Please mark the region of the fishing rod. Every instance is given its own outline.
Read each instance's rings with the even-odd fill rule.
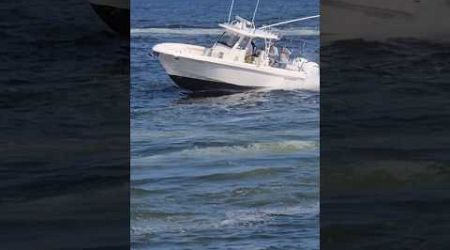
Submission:
[[[278,26],[295,22],[311,19],[320,17],[320,15],[314,15],[316,16],[311,16],[300,18],[289,20],[272,24],[263,26],[257,29],[264,29],[273,27]]]

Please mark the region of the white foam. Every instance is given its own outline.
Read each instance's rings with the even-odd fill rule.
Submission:
[[[256,223],[264,222],[272,220],[277,216],[297,216],[314,217],[319,215],[320,207],[317,203],[306,206],[301,205],[293,206],[268,208],[239,210],[231,211],[226,213],[226,219],[219,222],[220,226],[229,226]]]
[[[317,143],[310,141],[293,140],[289,140],[289,141],[269,142],[251,143],[247,145],[241,146],[231,146],[209,147],[196,147],[191,149],[184,150],[180,153],[190,155],[194,154],[203,155],[206,153],[210,155],[247,154],[272,153],[289,153],[307,149],[312,149],[317,146]]]
[[[222,29],[204,28],[134,28],[130,30],[131,35],[146,36],[150,36],[171,35],[213,35],[220,34],[221,30]]]
[[[288,28],[290,29],[286,29],[280,30],[282,35],[285,36],[318,36],[320,35],[320,31],[318,29],[308,28]]]
[[[202,147],[195,147],[175,152],[144,157],[132,160],[132,165],[141,164],[148,164],[152,162],[158,162],[166,160],[171,161],[176,158],[204,158],[205,156],[212,157],[226,157],[230,156],[249,157],[253,157],[256,155],[265,154],[263,155],[272,154],[289,154],[307,150],[313,150],[318,148],[318,142],[314,141],[292,140],[286,140],[288,141],[263,142],[251,143],[246,145],[224,146]]]
[[[218,35],[222,33],[224,29],[214,28],[131,28],[130,32],[132,36],[142,37],[149,36],[167,36],[180,35],[184,36],[205,35]],[[317,29],[307,28],[288,28],[290,29],[279,30],[283,36],[317,36],[321,34]]]
[[[165,232],[172,232],[183,233],[191,231],[216,229],[225,227],[230,228],[245,226],[250,226],[253,224],[259,224],[273,221],[280,216],[300,216],[306,219],[310,219],[318,217],[320,213],[320,207],[318,202],[307,204],[301,204],[289,206],[283,206],[263,208],[255,208],[231,210],[225,211],[225,213],[222,217],[222,219],[217,220],[217,217],[205,216],[199,216],[194,223],[192,220],[194,218],[174,218],[157,221],[153,220],[151,222],[147,219],[136,220],[131,222],[131,234],[134,239],[146,238],[148,235]]]

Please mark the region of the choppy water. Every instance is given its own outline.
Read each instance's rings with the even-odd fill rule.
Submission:
[[[393,39],[378,42],[350,41],[341,42],[321,48],[321,176],[321,247],[325,249],[447,249],[449,245],[448,235],[450,218],[448,213],[450,201],[449,140],[449,81],[450,73],[449,56],[450,48],[449,43],[411,39]]]
[[[120,39],[108,32],[87,1],[83,0],[53,1],[46,0],[35,3],[19,0],[1,4],[2,16],[0,23],[2,44],[0,51],[2,62],[0,69],[0,128],[1,132],[0,145],[0,225],[2,233],[1,249],[26,249],[31,245],[36,249],[54,249],[106,247],[110,248],[127,246],[128,240],[128,158],[129,40]]]
[[[156,43],[168,41],[210,45],[218,35],[217,23],[225,20],[229,3],[225,1],[196,1],[195,5],[179,0],[162,2],[132,1],[131,82],[132,86],[131,113],[131,232],[133,248],[141,249],[319,249],[319,93],[290,90],[257,91],[217,97],[195,97],[186,95],[176,88],[157,61],[147,55]],[[318,13],[317,1],[262,1],[259,14],[261,24]],[[319,41],[317,21],[304,22],[305,27],[289,26],[287,41],[298,53],[302,51],[305,57],[318,62]],[[236,12],[247,17],[251,15],[254,1],[237,1]],[[307,46],[303,48],[301,41],[306,41]]]

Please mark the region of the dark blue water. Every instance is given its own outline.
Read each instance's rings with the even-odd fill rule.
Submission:
[[[26,249],[31,245],[36,249],[55,249],[110,248],[127,246],[128,240],[128,159],[129,41],[118,37],[106,31],[106,27],[85,0],[52,1],[45,0],[35,3],[19,0],[1,4],[0,34],[2,45],[0,49],[1,60],[0,71],[0,131],[0,230],[2,234],[1,249]]]
[[[321,48],[321,167],[321,249],[447,249],[450,244],[448,237],[450,217],[448,212],[450,203],[450,173],[449,113],[450,45],[446,42],[427,41],[414,39],[391,39],[383,41],[343,41]]]
[[[173,1],[132,1],[131,88],[131,232],[133,249],[319,249],[319,94],[297,90],[280,90],[248,92],[218,97],[193,97],[187,95],[177,88],[165,73],[159,62],[148,55],[153,45],[162,42],[175,42],[190,43],[210,46],[221,32],[216,25],[227,18],[228,1]],[[318,13],[318,1],[278,1],[262,1],[256,20],[260,25]],[[298,53],[311,60],[318,61],[319,36],[317,19],[300,24],[293,24],[282,28],[288,31],[285,41]],[[255,1],[236,1],[235,13],[247,18],[251,17]]]

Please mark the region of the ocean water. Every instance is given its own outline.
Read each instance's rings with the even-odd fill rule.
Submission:
[[[377,41],[351,40],[321,47],[321,164],[320,169],[321,189],[321,249],[447,249],[450,244],[448,237],[450,217],[448,212],[450,203],[450,175],[449,110],[450,46],[448,42],[413,39],[390,39]]]
[[[177,88],[164,71],[158,61],[149,56],[152,46],[161,42],[176,42],[211,45],[220,33],[217,24],[227,19],[228,1],[183,1],[179,0],[161,1],[139,1],[132,1],[131,54],[131,239],[133,249],[319,249],[319,93],[290,89],[251,91],[232,95],[209,97],[198,97],[190,95]],[[318,1],[262,1],[256,20],[257,24],[265,24],[318,13]],[[283,27],[286,31],[285,41],[294,51],[313,61],[319,62],[319,43],[318,20],[313,20]],[[235,13],[245,17],[251,17],[255,1],[236,1]]]
[[[51,1],[45,0],[35,3],[20,0],[1,4],[2,16],[0,23],[2,44],[0,51],[2,62],[0,69],[0,127],[1,131],[0,142],[0,228],[2,232],[1,249],[27,249],[31,245],[37,249],[97,248],[105,247],[110,248],[127,246],[128,242],[128,185],[129,119],[128,115],[129,85],[129,41],[118,37],[106,31],[105,26],[86,0]]]

